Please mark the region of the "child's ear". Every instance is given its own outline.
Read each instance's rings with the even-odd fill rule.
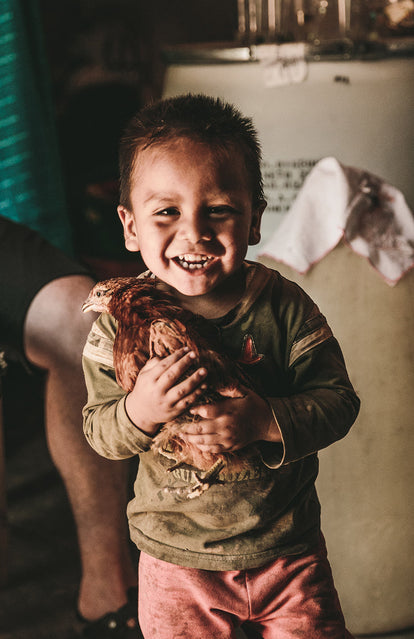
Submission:
[[[125,245],[126,249],[132,252],[136,252],[139,251],[139,245],[136,232],[135,220],[133,215],[131,211],[120,205],[117,209],[118,214],[123,226],[124,232],[124,237]]]
[[[253,210],[252,217],[249,235],[249,245],[256,245],[260,242],[261,236],[260,231],[261,221],[262,215],[267,205],[267,201],[262,200],[258,206]]]

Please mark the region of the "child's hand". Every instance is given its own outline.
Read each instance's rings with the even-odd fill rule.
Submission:
[[[206,370],[202,368],[196,370],[193,374],[183,381],[178,382],[185,372],[194,362],[195,354],[183,348],[162,359],[154,357],[147,362],[138,375],[133,391],[127,396],[126,405],[128,416],[140,429],[152,437],[157,431],[161,424],[171,420],[178,416],[196,400],[200,393],[198,387],[206,375]]]
[[[190,443],[195,445],[201,450],[212,453],[229,452],[241,449],[248,444],[261,440],[268,441],[281,441],[281,434],[275,421],[270,407],[267,401],[251,390],[245,388],[246,396],[226,399],[215,404],[197,406],[191,409],[191,413],[198,416],[201,420],[186,424],[180,432]]]

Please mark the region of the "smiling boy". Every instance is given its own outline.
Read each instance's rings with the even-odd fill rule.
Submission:
[[[335,639],[349,637],[335,592],[320,527],[320,509],[314,485],[318,469],[317,452],[346,434],[356,417],[360,405],[347,375],[340,348],[320,311],[302,289],[262,265],[244,261],[248,245],[260,242],[260,222],[265,206],[260,168],[260,149],[252,123],[231,106],[211,97],[188,95],[150,105],[132,120],[120,145],[121,195],[118,212],[124,228],[125,246],[131,251],[138,251],[158,285],[173,293],[182,306],[211,320],[220,332],[223,350],[241,362],[261,393],[246,388],[244,398],[229,398],[217,404],[197,406],[197,398],[208,371],[199,369],[186,379],[181,379],[195,355],[181,350],[163,359],[153,358],[140,370],[134,389],[126,395],[116,383],[111,355],[116,326],[112,317],[103,314],[92,331],[84,351],[84,367],[89,396],[84,412],[84,429],[90,443],[101,455],[111,458],[141,456],[134,497],[128,508],[131,535],[140,550],[140,623],[146,639],[234,637],[237,624],[265,638],[302,636]],[[254,444],[257,454],[242,473],[221,472],[219,481],[197,499],[184,502],[172,488],[181,486],[196,469],[187,466],[166,474],[166,459],[149,448],[161,425],[179,415],[190,405],[198,419],[183,426],[183,435],[202,450],[214,453],[234,451]]]
[[[183,297],[191,298],[187,304],[201,303],[206,314],[212,314],[211,303],[232,306],[241,294],[242,267],[248,244],[256,244],[260,238],[260,218],[265,206],[263,201],[256,202],[252,211],[252,198],[250,182],[243,156],[227,148],[219,154],[206,143],[189,139],[178,139],[166,145],[151,147],[143,151],[136,163],[131,193],[131,208],[120,206],[118,210],[124,226],[126,246],[131,251],[139,250],[148,268]],[[233,300],[226,299],[233,286],[237,286]],[[223,285],[227,291],[223,299],[222,292]]]

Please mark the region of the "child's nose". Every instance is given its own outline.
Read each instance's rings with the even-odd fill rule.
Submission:
[[[195,215],[188,219],[182,221],[180,227],[180,234],[181,238],[194,243],[204,240],[212,240],[213,232],[206,217],[201,215]]]

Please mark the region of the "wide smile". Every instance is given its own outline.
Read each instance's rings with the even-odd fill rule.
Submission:
[[[184,254],[173,258],[173,261],[185,270],[196,271],[200,271],[207,268],[209,265],[215,258],[211,256],[205,255]]]

